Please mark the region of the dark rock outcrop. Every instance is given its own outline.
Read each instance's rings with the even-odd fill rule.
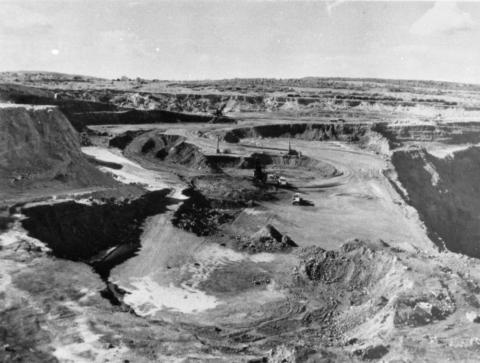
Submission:
[[[370,129],[370,125],[364,124],[348,124],[326,123],[300,123],[288,124],[284,123],[282,124],[274,124],[235,128],[228,131],[223,135],[225,141],[231,143],[237,143],[241,139],[245,138],[264,137],[292,137],[311,141],[316,140],[331,140],[354,141],[359,141],[366,133]]]
[[[183,193],[189,197],[176,211],[172,220],[172,224],[177,227],[200,236],[204,236],[211,235],[217,231],[220,225],[230,221],[234,218],[231,214],[213,207],[211,201],[206,198],[199,192],[192,188],[185,191]]]
[[[44,242],[51,248],[54,255],[58,257],[76,261],[85,261],[99,264],[101,274],[109,271],[108,267],[116,264],[131,256],[140,245],[140,237],[144,220],[149,216],[165,212],[168,205],[174,202],[167,197],[169,190],[163,190],[148,193],[135,200],[119,202],[110,201],[100,204],[85,205],[72,201],[48,205],[39,205],[22,208],[22,212],[27,218],[21,222],[30,235]],[[114,247],[118,248],[115,250],[109,250]]]
[[[268,224],[248,238],[241,239],[239,246],[240,249],[251,253],[270,252],[284,252],[298,246],[290,237],[279,232],[275,227],[270,224]]]
[[[187,167],[191,169],[202,170],[214,172],[219,170],[215,164],[205,155],[201,151],[196,145],[186,142],[184,137],[176,135],[168,135],[158,131],[150,131],[142,134],[134,138],[125,149],[125,155],[130,157],[146,159],[150,162],[157,163],[162,163],[166,162]]]
[[[480,208],[480,148],[472,147],[455,153],[453,157],[449,157],[442,159],[434,157],[424,150],[418,149],[395,152],[392,156],[392,160],[398,175],[398,179],[408,194],[405,198],[418,212],[428,231],[429,236],[441,248],[445,248],[474,257],[480,257],[480,225],[478,221],[478,212]]]

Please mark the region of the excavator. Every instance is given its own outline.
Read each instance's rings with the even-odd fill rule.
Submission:
[[[299,193],[295,193],[293,196],[292,201],[292,205],[305,206],[313,206],[314,204],[310,201],[306,200],[301,197]]]
[[[223,114],[225,107],[226,109],[227,104],[225,103],[219,107],[217,107],[213,114],[216,117],[220,117],[224,116]]]
[[[224,111],[227,105],[226,103],[218,107],[217,107],[213,113],[213,117],[210,123],[220,123],[226,119],[226,118],[224,115]]]

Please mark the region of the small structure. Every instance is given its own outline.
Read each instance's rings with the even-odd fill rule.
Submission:
[[[286,178],[282,176],[281,175],[278,179],[278,184],[281,186],[287,186],[288,184],[288,182]]]

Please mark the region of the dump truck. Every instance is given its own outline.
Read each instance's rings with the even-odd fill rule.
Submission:
[[[292,200],[292,204],[294,205],[303,206],[312,206],[314,205],[313,202],[312,202],[301,197],[299,193],[295,193],[293,196]]]
[[[288,184],[288,182],[286,178],[282,176],[278,178],[278,184],[281,186],[287,186]]]
[[[301,198],[299,193],[295,193],[293,196],[292,200],[292,204],[295,205],[301,205],[302,202],[302,198]]]

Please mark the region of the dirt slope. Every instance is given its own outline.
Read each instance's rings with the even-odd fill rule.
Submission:
[[[126,156],[146,159],[155,163],[165,163],[175,164],[187,167],[191,169],[214,171],[219,170],[201,151],[197,146],[187,142],[185,138],[177,135],[166,135],[161,132],[155,131],[151,131],[138,136],[127,146],[124,152]]]
[[[66,118],[56,107],[32,107],[8,105],[0,107],[0,200],[15,195],[56,188],[65,189],[79,188],[95,186],[111,186],[115,184],[113,180],[90,164],[80,150],[79,136]]]
[[[418,210],[421,217],[429,230],[430,237],[441,247],[445,247],[454,252],[459,252],[475,257],[480,257],[480,226],[478,222],[478,212],[480,208],[480,148],[472,147],[465,150],[455,152],[453,157],[437,158],[423,150],[416,149],[412,150],[395,152],[392,157],[392,161],[397,171],[400,181],[408,193],[407,200]]]

